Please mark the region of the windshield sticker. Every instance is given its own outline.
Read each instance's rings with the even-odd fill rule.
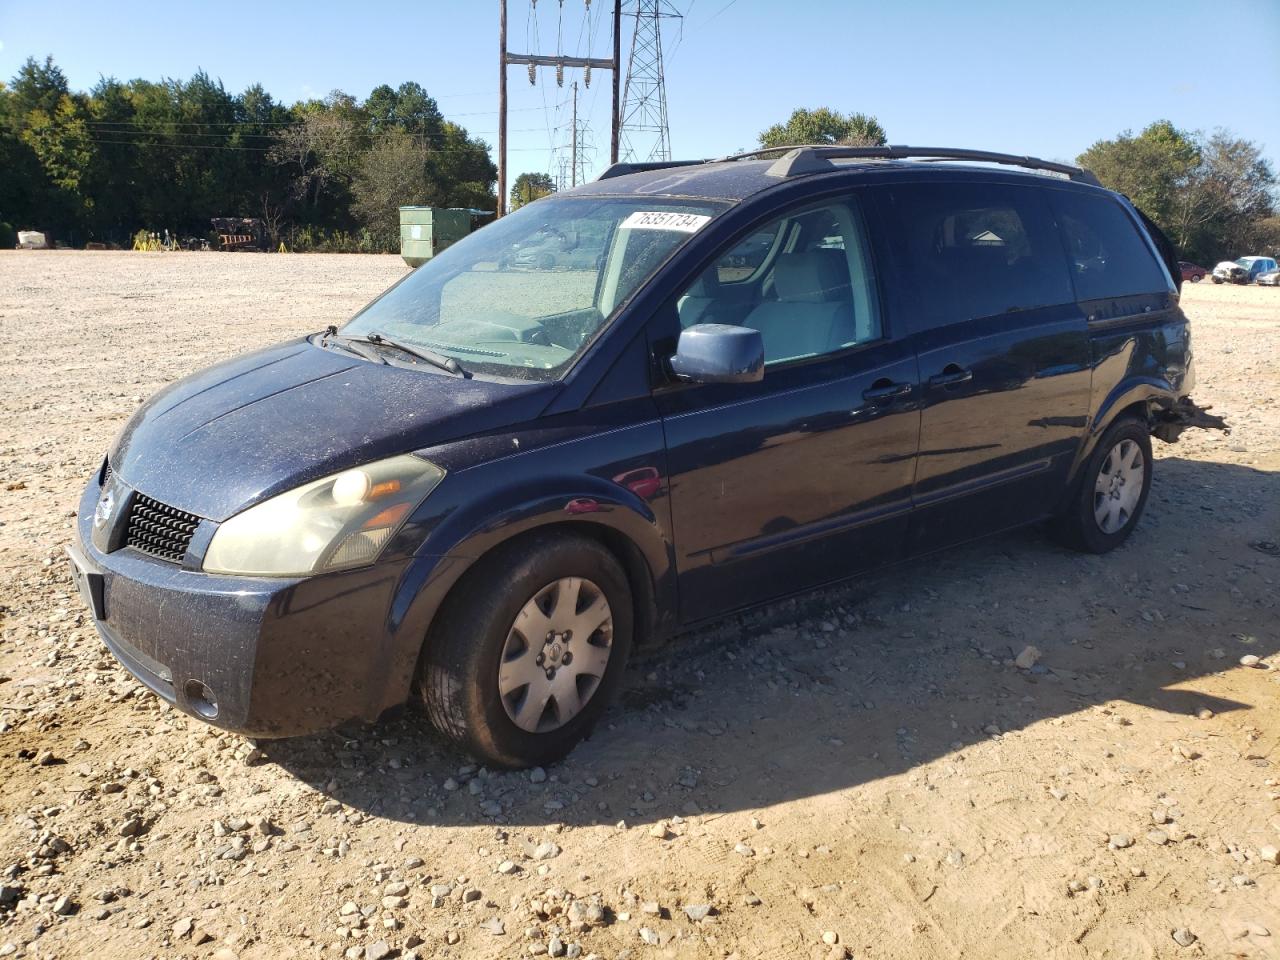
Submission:
[[[639,229],[662,230],[693,233],[702,228],[712,217],[703,215],[656,211],[637,211],[628,216],[620,226],[625,229]]]

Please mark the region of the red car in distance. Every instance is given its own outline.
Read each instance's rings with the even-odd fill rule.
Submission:
[[[1181,276],[1183,281],[1198,282],[1204,278],[1208,272],[1206,269],[1191,262],[1183,261],[1179,261],[1179,265],[1181,269]]]

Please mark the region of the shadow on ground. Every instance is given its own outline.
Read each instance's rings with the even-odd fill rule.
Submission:
[[[1225,464],[1169,458],[1159,460],[1146,516],[1128,545],[1103,558],[1062,551],[1033,529],[1005,535],[902,566],[887,573],[770,606],[679,639],[633,663],[621,701],[611,709],[594,735],[536,787],[526,773],[478,771],[441,741],[425,719],[411,710],[371,727],[263,744],[269,759],[345,804],[374,815],[411,823],[444,825],[651,822],[673,816],[755,809],[891,777],[975,743],[1099,705],[1133,704],[1186,717],[1205,709],[1221,715],[1253,706],[1187,690],[1198,677],[1239,667],[1241,656],[1273,657],[1280,645],[1275,626],[1280,561],[1265,545],[1280,540],[1280,474]],[[1029,643],[1044,653],[1032,671],[1018,670],[1009,662]]]

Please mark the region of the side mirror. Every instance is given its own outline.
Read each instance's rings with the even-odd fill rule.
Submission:
[[[693,325],[680,334],[676,353],[670,359],[670,368],[678,380],[698,383],[743,383],[762,380],[764,370],[764,345],[761,333],[755,329],[732,325],[710,323]]]

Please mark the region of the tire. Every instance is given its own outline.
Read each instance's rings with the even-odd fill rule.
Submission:
[[[433,724],[459,746],[487,764],[511,769],[547,764],[562,758],[588,735],[620,685],[632,642],[633,604],[626,574],[615,556],[598,542],[580,535],[551,532],[524,537],[481,560],[451,594],[429,636],[419,668],[417,690]],[[605,614],[609,618],[593,629],[591,625]]]
[[[1145,423],[1134,417],[1122,417],[1107,429],[1083,467],[1075,494],[1054,525],[1057,536],[1064,544],[1080,551],[1101,554],[1119,547],[1130,535],[1140,519],[1149,494],[1153,463],[1149,430]],[[1137,477],[1135,468],[1140,468],[1141,472]]]
[[[1216,276],[1215,275],[1212,279],[1213,284],[1217,285],[1223,282],[1221,279]]]
[[[1189,280],[1193,283],[1199,283],[1201,280],[1203,275],[1197,274],[1193,274]]]

